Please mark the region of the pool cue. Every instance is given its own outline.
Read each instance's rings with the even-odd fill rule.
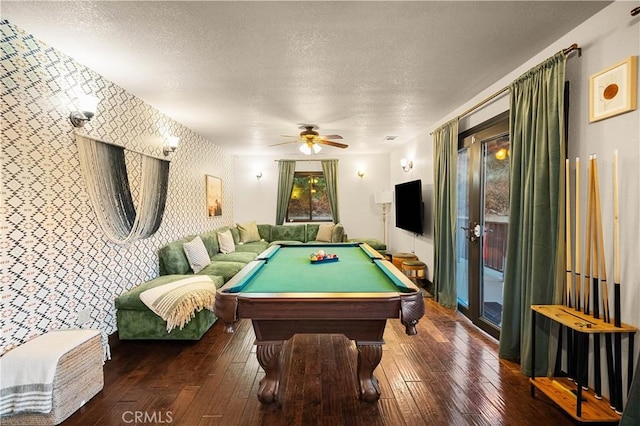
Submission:
[[[584,286],[583,313],[589,314],[591,266],[591,232],[592,210],[592,187],[591,183],[592,179],[592,163],[590,154],[590,159],[588,165],[587,194],[586,226],[585,237],[585,266],[583,276]],[[584,388],[587,389],[588,375],[589,346],[590,340],[589,335],[584,339],[578,339],[578,341],[583,342],[583,346],[575,349],[582,352],[586,355],[582,359],[582,366],[576,371],[582,371],[583,376],[579,381],[585,385]]]
[[[569,308],[572,306],[571,301],[571,294],[573,291],[573,268],[571,258],[572,253],[571,246],[571,179],[571,165],[568,158],[564,160],[565,196],[565,210],[564,214],[565,220],[565,263],[566,267],[565,284],[565,297],[564,304]],[[556,362],[554,368],[554,376],[559,375],[562,363],[562,344],[564,327],[560,326],[558,333],[558,348],[556,352]],[[568,328],[567,333],[567,355],[570,359],[573,346],[571,342],[572,334]],[[573,376],[569,370],[566,375]],[[568,365],[572,365],[569,361]]]
[[[581,288],[582,284],[581,269],[581,228],[580,205],[580,159],[576,156],[575,187],[575,266],[574,270],[575,274],[575,295],[574,304],[577,311],[581,310]],[[568,375],[571,379],[575,377],[575,369],[577,360],[575,348],[577,344],[573,331],[571,330],[568,335],[568,356],[570,360],[568,368]]]
[[[599,320],[599,286],[599,268],[598,270],[599,253],[597,241],[597,202],[596,195],[597,191],[596,172],[596,164],[597,160],[595,154],[592,154],[590,159],[591,165],[590,191],[592,198],[592,210],[591,220],[589,226],[591,227],[592,239],[589,243],[592,247],[593,262],[591,276],[592,283],[593,313],[594,318]],[[596,399],[602,399],[601,384],[601,354],[600,335],[595,332],[593,336],[594,358],[594,391]]]
[[[575,194],[575,209],[576,213],[575,224],[575,245],[576,249],[575,270],[575,307],[578,312],[581,308],[580,298],[581,296],[581,265],[580,261],[581,256],[580,249],[581,248],[580,241],[581,230],[580,215],[580,187],[579,156],[576,159],[576,171]]]
[[[606,269],[606,265],[604,249],[604,242],[602,222],[602,217],[598,177],[597,160],[594,164],[595,200],[597,245],[599,254],[597,263],[599,271],[600,284],[602,288],[603,316],[604,321],[610,323],[608,292],[608,287]],[[605,333],[605,348],[608,383],[609,387],[611,408],[615,407],[615,400],[617,393],[615,387],[615,372],[612,349],[612,340],[611,333]]]
[[[594,156],[594,171],[593,171],[595,187],[595,199],[596,223],[596,228],[597,242],[596,246],[598,249],[599,257],[596,264],[601,272],[599,276],[602,289],[603,317],[604,321],[608,323],[610,322],[608,291],[608,287],[606,275],[606,268],[604,250],[604,242],[602,224],[601,208],[598,177],[598,170],[597,161]],[[594,309],[594,316],[595,314],[595,307]]]
[[[566,219],[565,224],[565,233],[566,273],[565,305],[568,307],[572,307],[572,295],[573,290],[572,253],[571,219],[571,201],[570,196],[571,192],[570,187],[570,164],[569,159],[565,159],[565,201],[565,215]]]
[[[619,207],[618,184],[618,152],[614,149],[613,162],[613,208],[614,230],[614,323],[615,327],[621,327],[620,272],[619,237]],[[615,368],[615,400],[613,402],[616,412],[621,414],[623,409],[622,404],[622,345],[621,343],[622,337],[621,333],[615,333],[614,340]],[[633,374],[629,371],[629,378]],[[634,364],[631,361],[630,365]]]
[[[591,179],[592,175],[592,169],[591,154],[588,167],[587,200],[586,222],[585,255],[585,268],[583,277],[584,281],[584,313],[589,315],[590,293],[590,288],[591,256],[591,237],[592,203]]]

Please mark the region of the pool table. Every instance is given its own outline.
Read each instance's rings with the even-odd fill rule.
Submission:
[[[278,402],[281,370],[281,351],[284,343],[296,333],[321,333],[342,334],[355,341],[358,352],[357,367],[360,398],[368,402],[376,402],[380,396],[380,389],[373,372],[381,360],[384,329],[388,318],[400,318],[408,335],[416,335],[416,323],[424,314],[424,302],[422,294],[415,284],[367,244],[351,243],[320,245],[305,244],[295,245],[275,245],[267,249],[218,290],[215,303],[215,313],[225,324],[226,332],[234,332],[236,323],[241,319],[251,319],[256,337],[256,350],[258,362],[265,371],[265,376],[260,383],[258,394],[259,401],[266,404]],[[337,259],[326,262],[311,262],[311,253],[321,251],[337,255]]]

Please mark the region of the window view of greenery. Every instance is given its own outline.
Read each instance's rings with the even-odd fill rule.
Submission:
[[[326,182],[323,174],[316,172],[296,172],[294,176],[294,181],[287,213],[287,221],[293,222],[300,221],[331,221],[331,212],[326,190]]]

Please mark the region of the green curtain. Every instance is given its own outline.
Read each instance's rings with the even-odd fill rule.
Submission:
[[[434,265],[433,282],[438,302],[445,307],[457,308],[456,275],[456,265],[457,261],[455,240],[456,236],[457,208],[457,167],[458,145],[458,118],[439,127],[433,134],[434,148],[434,233]]]
[[[627,406],[624,408],[623,415],[620,422],[620,426],[637,426],[640,422],[640,356],[639,354],[636,364],[636,368],[632,384],[631,385],[627,399]]]
[[[333,223],[339,223],[338,198],[337,194],[338,178],[338,160],[322,160],[321,162],[326,184],[326,192],[330,206]]]
[[[503,358],[520,361],[522,373],[531,375],[531,304],[552,304],[556,302],[556,282],[561,287],[564,268],[558,268],[564,261],[564,180],[565,158],[564,87],[566,56],[561,52],[523,75],[510,85],[510,158],[511,164],[510,187],[510,210],[503,297],[503,312],[499,354]],[[536,324],[536,375],[547,375],[550,367],[549,322],[541,319]]]
[[[296,163],[294,160],[279,160],[279,174],[277,198],[276,224],[280,225],[284,224],[293,186]]]

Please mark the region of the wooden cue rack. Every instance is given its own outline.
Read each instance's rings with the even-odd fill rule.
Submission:
[[[622,323],[620,327],[616,327],[612,320],[609,324],[601,318],[594,318],[594,316],[564,305],[532,305],[531,332],[532,355],[531,360],[531,396],[535,397],[535,389],[539,390],[575,419],[580,422],[620,422],[620,415],[610,408],[610,401],[606,398],[596,399],[593,391],[589,389],[585,390],[580,382],[584,372],[580,371],[583,365],[588,368],[581,358],[584,354],[579,350],[576,370],[576,383],[565,377],[535,377],[535,340],[536,314],[541,315],[560,325],[576,331],[579,339],[588,339],[590,335],[612,333],[635,334],[638,328]],[[634,348],[630,348],[631,353]]]

